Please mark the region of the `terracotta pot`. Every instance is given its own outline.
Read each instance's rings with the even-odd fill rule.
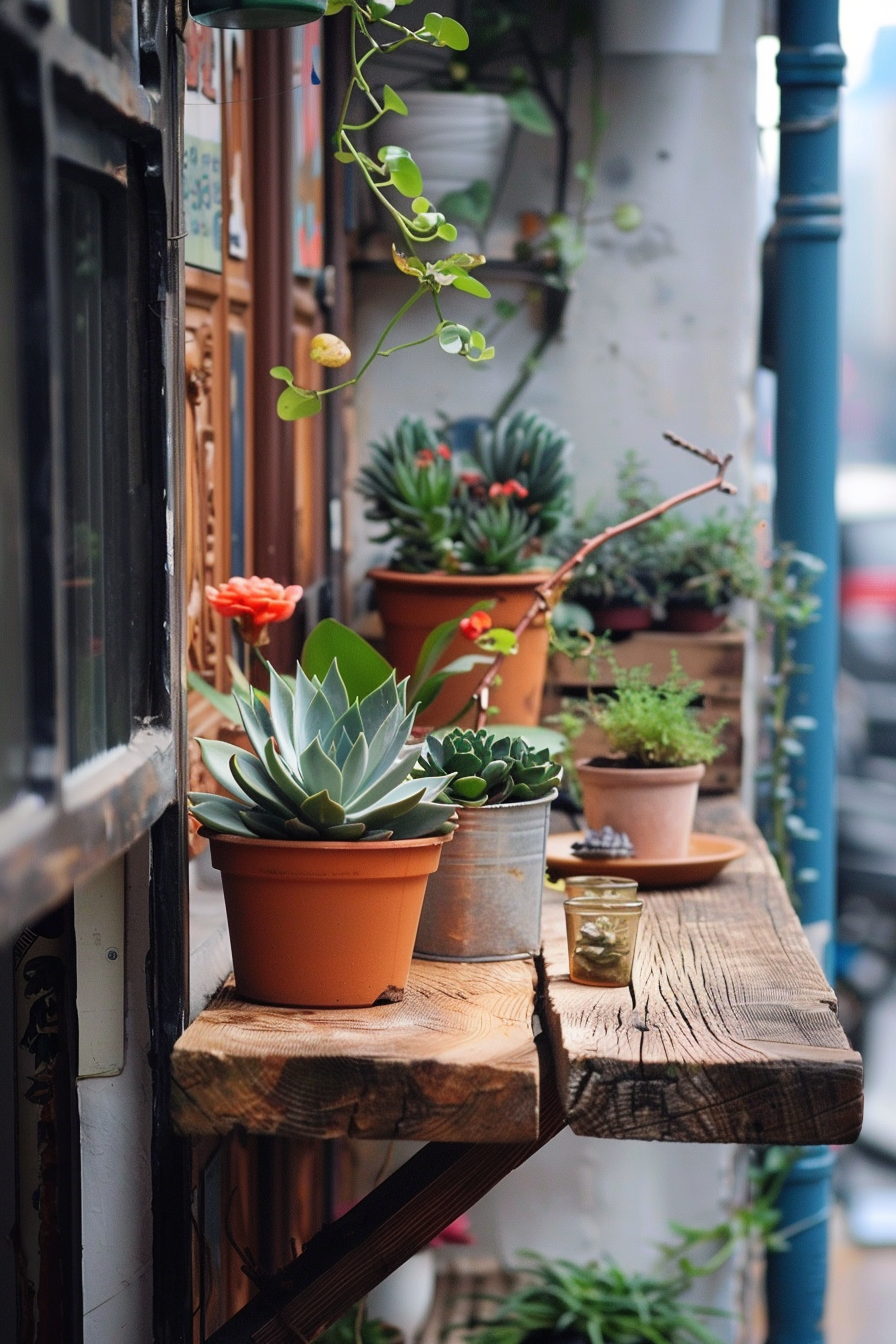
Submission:
[[[670,601],[667,606],[665,627],[670,630],[685,633],[707,633],[718,629],[724,624],[727,617],[727,609],[713,609],[708,607]]]
[[[640,606],[634,605],[621,605],[589,606],[589,610],[593,618],[595,633],[600,634],[606,631],[632,631],[648,629],[652,623],[652,613],[649,607]]]
[[[660,859],[684,857],[687,853],[694,820],[699,783],[705,772],[704,764],[681,767],[630,768],[619,766],[593,766],[584,760],[576,763],[582,788],[584,811],[589,828],[598,829],[608,825],[617,831],[628,833],[638,859]]]
[[[478,600],[498,599],[490,614],[495,626],[514,628],[531,604],[536,586],[547,578],[547,571],[495,576],[404,573],[385,569],[369,571],[375,583],[377,604],[385,629],[386,654],[402,678],[412,673],[425,638],[438,623],[460,616]],[[544,616],[539,617],[524,631],[517,654],[506,658],[500,672],[501,685],[492,689],[492,701],[501,711],[489,721],[533,726],[539,722],[547,664],[548,632]],[[453,721],[470,697],[488,666],[484,664],[466,675],[451,677],[426,712],[426,719],[437,727]],[[443,664],[459,656],[478,652],[474,644],[459,633],[444,655]]]
[[[222,835],[210,837],[212,863],[222,874],[237,990],[245,998],[276,1005],[332,1007],[357,1007],[400,1000],[405,989],[428,876],[437,869],[445,837],[379,842],[303,842],[254,840]]]

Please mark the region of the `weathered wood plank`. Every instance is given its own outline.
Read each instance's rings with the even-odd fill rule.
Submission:
[[[859,1134],[862,1112],[861,1058],[849,1047],[836,1016],[836,1000],[810,950],[766,846],[740,806],[730,798],[700,805],[697,828],[747,839],[751,851],[707,887],[647,894],[630,991],[592,989],[570,983],[562,907],[554,900],[545,910],[544,947],[546,1019],[552,1043],[559,1088],[572,1131],[585,1135],[674,1141],[807,1144],[852,1142]]]
[[[260,1007],[238,998],[229,982],[179,1039],[172,1060],[172,1107],[177,1128],[186,1135],[223,1134],[238,1126],[251,1133],[321,1138],[343,1136],[473,1142],[523,1142],[537,1136],[539,1073],[532,1026],[536,969],[531,961],[465,965],[414,961],[403,1003],[354,1010],[294,1009]]]
[[[422,1148],[355,1206],[315,1235],[294,1261],[279,1272],[271,1291],[263,1291],[209,1339],[208,1344],[291,1344],[298,1340],[311,1340],[418,1250],[423,1249],[439,1231],[478,1201],[506,1175],[527,1160],[565,1127],[566,1122],[555,1087],[543,1035],[538,1052],[544,1068],[537,1139],[522,1143],[437,1143]]]

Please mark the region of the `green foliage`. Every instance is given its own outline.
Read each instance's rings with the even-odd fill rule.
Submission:
[[[404,1338],[400,1330],[376,1318],[370,1318],[367,1314],[365,1303],[362,1302],[345,1314],[317,1338],[316,1344],[404,1344]]]
[[[194,793],[189,796],[192,813],[210,831],[252,838],[339,841],[405,839],[451,832],[453,805],[438,800],[450,781],[443,776],[412,775],[423,747],[408,745],[415,714],[405,709],[405,684],[398,686],[394,675],[362,699],[350,699],[337,662],[333,660],[323,681],[297,667],[295,687],[270,668],[270,703],[253,688],[236,700],[253,752],[222,742],[199,739],[203,762],[216,781],[234,796]]]
[[[551,759],[549,748],[535,750],[521,738],[497,737],[485,729],[454,729],[441,738],[429,736],[416,769],[425,774],[438,773],[455,776],[442,795],[459,807],[473,807],[534,800],[545,797],[558,787],[563,770]]]
[[[638,765],[647,767],[686,766],[710,762],[725,749],[715,740],[725,723],[721,720],[710,729],[704,729],[697,722],[693,704],[702,689],[702,682],[689,680],[683,673],[677,656],[673,651],[671,672],[663,682],[655,686],[650,683],[650,665],[632,669],[614,668],[616,687],[614,694],[599,695],[593,703],[586,702],[596,721],[606,734],[612,750]]]
[[[666,550],[668,571],[663,577],[665,599],[712,608],[728,605],[735,597],[758,598],[764,589],[764,573],[757,556],[756,535],[757,519],[751,511],[730,512],[722,508],[694,524],[684,516],[678,516]]]
[[[363,700],[386,681],[392,673],[392,666],[361,635],[332,618],[326,618],[318,623],[310,632],[303,647],[301,661],[302,668],[308,678],[317,677],[322,683],[333,662],[337,662],[350,700]],[[409,703],[414,704],[413,699],[409,696]]]
[[[677,1276],[672,1278],[626,1273],[614,1265],[577,1264],[561,1259],[551,1261],[530,1252],[527,1256],[534,1264],[525,1271],[529,1281],[505,1298],[493,1318],[467,1335],[468,1344],[522,1344],[535,1330],[584,1336],[593,1344],[719,1344],[718,1338],[701,1323],[699,1315],[717,1314],[706,1308],[689,1308],[680,1301],[686,1283]]]
[[[787,1250],[786,1232],[779,1231],[780,1213],[776,1206],[783,1183],[802,1150],[770,1146],[750,1168],[750,1194],[746,1203],[734,1209],[726,1221],[705,1230],[671,1224],[676,1241],[662,1248],[665,1263],[658,1275],[630,1274],[611,1264],[578,1265],[565,1260],[551,1261],[530,1252],[525,1254],[532,1266],[523,1271],[527,1282],[504,1298],[480,1294],[476,1300],[494,1303],[496,1309],[489,1319],[465,1328],[467,1344],[522,1344],[536,1331],[585,1337],[592,1344],[719,1344],[718,1337],[703,1324],[701,1317],[724,1316],[728,1313],[684,1303],[682,1299],[695,1281],[713,1275],[744,1245],[776,1251]]]
[[[358,490],[368,502],[365,517],[385,527],[373,540],[399,543],[390,565],[405,572],[432,572],[514,573],[539,565],[543,539],[555,532],[567,506],[572,481],[564,468],[570,448],[568,436],[534,412],[521,411],[480,434],[470,462],[475,471],[457,470],[457,459],[422,419],[402,418],[393,435],[371,445],[369,462],[359,473]]]
[[[750,511],[731,513],[723,508],[695,523],[680,511],[664,515],[605,543],[586,559],[573,576],[566,593],[566,601],[589,608],[607,605],[661,606],[670,600],[713,608],[729,604],[735,597],[756,598],[763,592],[764,579],[756,548],[756,516]],[[612,509],[592,508],[562,535],[558,548],[564,559],[575,552],[584,540],[617,523],[652,508],[664,498],[643,460],[630,451],[621,461],[617,475],[617,506]]]
[[[759,604],[760,616],[772,638],[773,673],[767,678],[768,696],[766,719],[769,746],[768,759],[757,772],[760,819],[771,849],[794,904],[799,905],[799,888],[817,880],[816,869],[795,867],[792,846],[794,840],[819,841],[819,831],[808,826],[797,810],[791,773],[793,761],[804,754],[803,736],[818,726],[811,716],[790,714],[794,678],[811,670],[795,662],[795,634],[819,619],[821,599],[811,590],[826,567],[820,559],[784,544],[774,554]]]
[[[678,524],[676,518],[668,514],[608,541],[586,558],[574,573],[564,596],[568,602],[585,606],[628,605],[651,607],[661,597],[663,572],[667,567],[666,556],[671,538]],[[617,503],[614,509],[592,507],[565,532],[556,548],[564,559],[572,555],[585,540],[616,524],[652,508],[662,500],[662,493],[647,472],[646,463],[633,452],[628,452],[618,466],[616,486]]]

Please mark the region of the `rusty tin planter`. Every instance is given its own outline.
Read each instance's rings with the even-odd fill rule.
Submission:
[[[303,842],[256,840],[220,835],[210,837],[212,863],[222,874],[237,991],[243,997],[267,1004],[310,1007],[359,1007],[400,1000],[404,992],[427,881],[438,865],[445,837],[379,842]]]
[[[535,801],[458,809],[459,825],[450,851],[446,853],[428,886],[414,952],[415,957],[453,961],[492,961],[518,959],[534,955],[540,947],[541,902],[545,876],[545,853],[553,793]]]

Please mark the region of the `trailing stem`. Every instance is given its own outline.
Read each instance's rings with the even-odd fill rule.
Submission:
[[[695,498],[716,490],[729,494],[735,494],[737,489],[724,478],[732,459],[731,453],[723,458],[709,450],[701,449],[667,431],[664,436],[669,442],[694,454],[716,467],[716,473],[709,481],[673,496],[635,516],[611,527],[584,542],[575,553],[536,588],[532,603],[513,631],[517,641],[534,620],[549,611],[562,592],[573,571],[594,551],[615,537],[642,525]],[[488,716],[490,689],[498,675],[506,655],[498,654],[483,676],[472,697],[476,707],[476,727],[484,727]]]

